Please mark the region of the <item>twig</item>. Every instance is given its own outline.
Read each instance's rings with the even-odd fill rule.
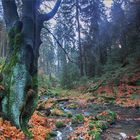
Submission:
[[[78,64],[79,63],[75,62],[72,60],[71,59],[68,54],[67,52],[63,47],[55,36],[48,28],[44,27],[53,37],[58,45],[63,51],[66,55],[69,61],[72,63]]]

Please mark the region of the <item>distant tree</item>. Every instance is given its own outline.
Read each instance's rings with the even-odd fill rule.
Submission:
[[[95,0],[86,0],[88,1],[81,0],[81,2],[82,8],[81,6],[82,15],[81,20],[84,22],[85,26],[85,30],[84,28],[85,34],[84,46],[83,45],[84,49],[84,57],[85,62],[84,62],[86,66],[85,65],[86,71],[86,75],[90,77],[96,76],[94,75],[99,71],[100,59],[100,49],[101,49],[99,44],[100,40],[99,36],[100,28],[101,23],[103,18],[104,18],[104,5],[102,0],[97,1]]]
[[[126,22],[125,26],[126,28],[126,33],[125,31],[126,37],[126,46],[125,48],[126,54],[124,59],[125,61],[125,58],[130,57],[136,61],[140,61],[140,33],[140,8],[139,10],[140,5],[140,1],[124,1],[125,5],[125,9],[123,10],[125,10]]]
[[[140,2],[131,1],[121,0],[114,0],[111,9],[111,32],[112,48],[113,54],[112,58],[115,58],[116,61],[124,65],[128,64],[128,58],[130,54],[134,54],[139,47],[138,47],[140,43],[139,40],[140,40],[139,35],[139,25],[140,21],[139,18],[140,12],[138,7],[140,6]],[[113,53],[116,52],[116,54]],[[115,56],[117,57],[114,57]]]
[[[54,30],[55,35],[61,44],[63,48],[67,53],[67,54],[61,49],[57,43],[55,44],[59,47],[57,49],[58,73],[61,83],[62,87],[68,88],[72,87],[73,84],[72,83],[79,75],[77,64],[72,63],[71,61],[72,60],[74,59],[75,62],[77,62],[76,58],[78,57],[75,45],[76,44],[76,40],[75,38],[76,34],[75,25],[76,20],[75,17],[75,1],[73,0],[71,1],[63,0],[61,8],[58,14],[58,18],[55,20],[57,21],[55,31]],[[77,74],[74,76],[73,77],[73,73],[77,73],[78,70],[78,74]],[[67,57],[69,56],[71,60],[70,61],[69,58]]]
[[[82,42],[81,37],[81,31],[80,16],[80,12],[81,14],[80,9],[81,5],[80,4],[80,0],[76,0],[75,4],[76,8],[76,19],[77,25],[76,29],[77,27],[78,37],[78,46],[79,54],[79,58],[80,62],[79,60],[80,65],[79,63],[80,67],[80,75],[83,76],[85,75],[84,68],[84,62],[83,58],[84,60],[83,53],[82,43],[81,40]]]
[[[52,28],[47,24],[47,26],[45,23],[43,30],[42,28],[42,32],[41,36],[43,37],[41,37],[43,42],[40,48],[39,66],[39,70],[40,68],[43,70],[44,74],[47,74],[51,80],[52,74],[55,74],[56,69],[55,58],[55,48],[52,37],[49,33],[45,28],[50,28],[48,27]]]

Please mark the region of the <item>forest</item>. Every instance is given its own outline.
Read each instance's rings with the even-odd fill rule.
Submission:
[[[140,140],[140,0],[0,0],[0,140]]]

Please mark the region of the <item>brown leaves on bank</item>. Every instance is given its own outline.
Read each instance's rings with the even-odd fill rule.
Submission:
[[[10,122],[2,119],[1,117],[0,120],[0,140],[5,140],[9,138],[13,140],[18,140],[16,139],[24,140],[25,138],[25,136],[22,131],[18,129],[14,126],[12,126]]]
[[[47,119],[46,117],[39,115],[37,111],[33,114],[33,115],[29,122],[30,127],[32,127],[28,130],[31,132],[32,132],[33,136],[32,140],[44,140],[47,136],[55,126],[54,123],[55,125],[55,120],[51,119]],[[7,140],[9,138],[13,140],[25,140],[26,137],[24,133],[19,129],[18,129],[14,126],[8,121],[6,120],[2,120],[4,119],[0,118],[0,140]]]

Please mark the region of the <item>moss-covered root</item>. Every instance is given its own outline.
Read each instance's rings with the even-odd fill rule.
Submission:
[[[24,105],[20,116],[20,125],[22,130],[27,136],[31,138],[32,137],[32,133],[30,132],[29,132],[28,128],[28,124],[29,120],[34,112],[37,106],[38,100],[37,92],[34,92],[36,91],[29,89],[31,90],[27,92],[26,102],[25,107]]]

